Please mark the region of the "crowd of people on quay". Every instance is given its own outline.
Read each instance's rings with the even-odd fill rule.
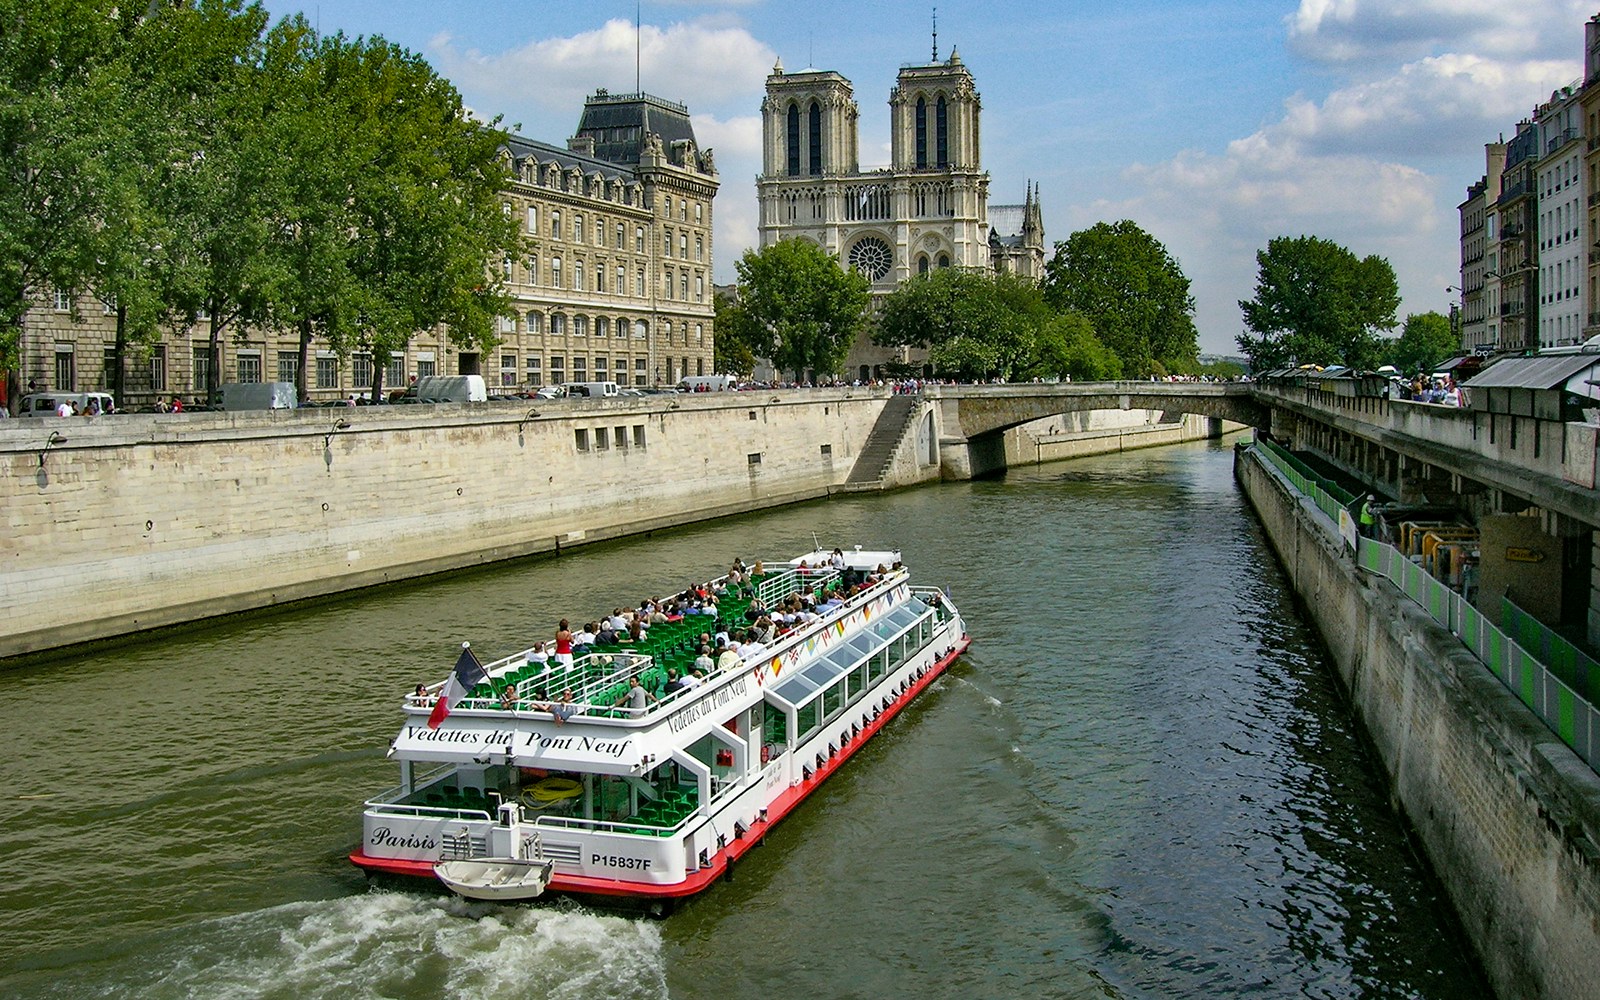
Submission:
[[[762,560],[748,566],[736,558],[722,578],[692,584],[676,594],[646,597],[635,607],[621,607],[574,627],[569,619],[561,619],[551,639],[534,642],[520,680],[497,685],[498,707],[508,711],[532,710],[549,713],[561,725],[585,708],[622,708],[632,715],[643,715],[649,705],[700,685],[755,658],[792,631],[820,621],[887,576],[892,568],[880,565],[870,572],[848,570],[842,550],[838,549],[812,565],[803,560],[795,567],[801,587],[769,605],[757,595],[756,584],[769,574]],[[552,682],[567,678],[578,658],[593,653],[650,655],[647,644],[651,628],[687,622],[703,625],[697,636],[691,636],[692,663],[658,672],[636,667],[629,675],[625,691],[608,704],[577,703],[572,687],[560,686],[556,698],[551,695]],[[422,705],[432,704],[427,685],[417,684],[412,701]]]
[[[1463,392],[1449,375],[1429,377],[1419,374],[1402,388],[1397,385],[1403,399],[1445,406],[1458,407],[1464,405]]]

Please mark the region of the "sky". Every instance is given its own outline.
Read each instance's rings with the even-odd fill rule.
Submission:
[[[1237,301],[1253,297],[1257,254],[1275,236],[1315,235],[1391,261],[1404,298],[1399,314],[1448,309],[1459,280],[1458,205],[1484,170],[1484,144],[1514,133],[1517,121],[1581,75],[1584,22],[1600,11],[1600,0],[1056,0],[947,0],[937,6],[939,59],[957,50],[982,94],[982,154],[993,204],[1021,203],[1028,183],[1039,183],[1048,245],[1101,221],[1131,219],[1164,243],[1191,281],[1202,353],[1233,353],[1242,325]],[[755,180],[761,169],[760,103],[771,67],[834,69],[852,81],[859,110],[862,167],[888,164],[888,97],[900,65],[926,63],[932,54],[934,4],[896,0],[655,0],[651,2],[536,3],[525,0],[264,0],[274,18],[301,11],[324,33],[383,37],[425,56],[481,118],[495,117],[528,138],[563,145],[577,126],[584,98],[598,89],[633,92],[637,62],[644,91],[688,105],[700,147],[713,147],[722,184],[715,202],[715,280],[731,283],[736,259],[757,242]]]

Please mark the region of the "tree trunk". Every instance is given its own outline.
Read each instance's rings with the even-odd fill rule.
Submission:
[[[370,401],[373,405],[377,405],[381,402],[381,398],[384,370],[390,359],[390,352],[382,352],[382,362],[379,361],[379,353],[374,350],[373,359],[373,374]]]
[[[220,348],[221,332],[221,321],[218,315],[216,302],[212,302],[210,312],[210,334],[209,343],[210,365],[206,386],[209,405],[216,405],[220,398],[221,352]]]
[[[302,319],[300,323],[299,352],[299,359],[296,388],[298,404],[303,405],[309,402],[309,393],[308,362],[310,358],[310,347],[312,339],[312,322],[308,319]]]
[[[112,392],[116,406],[123,408],[127,406],[126,387],[126,368],[125,361],[126,347],[126,329],[127,307],[119,302],[117,306],[117,312],[114,348],[114,367]]]

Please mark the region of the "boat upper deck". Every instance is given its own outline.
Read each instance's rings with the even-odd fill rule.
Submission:
[[[553,658],[540,662],[530,647],[484,666],[488,676],[452,708],[450,715],[493,720],[519,729],[531,724],[555,725],[552,703],[569,689],[573,695],[566,723],[635,729],[653,725],[712,692],[729,676],[747,676],[756,665],[767,666],[796,653],[798,645],[830,628],[842,635],[850,629],[852,617],[870,618],[873,610],[901,600],[908,591],[908,575],[902,567],[878,574],[878,557],[898,557],[898,553],[852,553],[843,572],[825,564],[826,552],[786,562],[743,585],[729,586],[726,576],[712,583],[726,594],[717,599],[714,613],[694,614],[652,625],[641,643],[592,644],[565,666]],[[668,690],[670,674],[690,675],[705,639],[728,625],[734,632],[748,626],[751,609],[763,613],[800,594],[808,595],[807,612],[798,620],[775,624],[776,636],[767,643],[748,646],[705,671],[696,686]],[[405,711],[414,719],[428,716],[446,681],[429,686],[426,695],[406,698]],[[635,677],[651,696],[642,710],[622,706]]]

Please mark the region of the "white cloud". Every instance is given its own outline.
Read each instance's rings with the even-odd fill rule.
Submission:
[[[766,72],[777,55],[742,27],[704,22],[673,23],[665,28],[646,24],[636,36],[635,25],[624,19],[611,19],[597,29],[570,36],[535,40],[504,52],[487,54],[475,49],[459,50],[449,34],[436,35],[428,44],[428,53],[442,74],[454,81],[459,88],[479,96],[478,103],[501,101],[508,121],[516,118],[522,109],[569,114],[595,89],[630,90],[635,76],[636,50],[644,90],[701,108],[760,92]]]
[[[1582,50],[1582,24],[1593,11],[1586,0],[1519,0],[1513,4],[1500,0],[1302,0],[1297,11],[1286,18],[1291,48],[1310,59],[1337,64],[1357,64],[1380,61],[1408,60],[1449,51],[1466,51],[1507,58],[1550,58]]]

